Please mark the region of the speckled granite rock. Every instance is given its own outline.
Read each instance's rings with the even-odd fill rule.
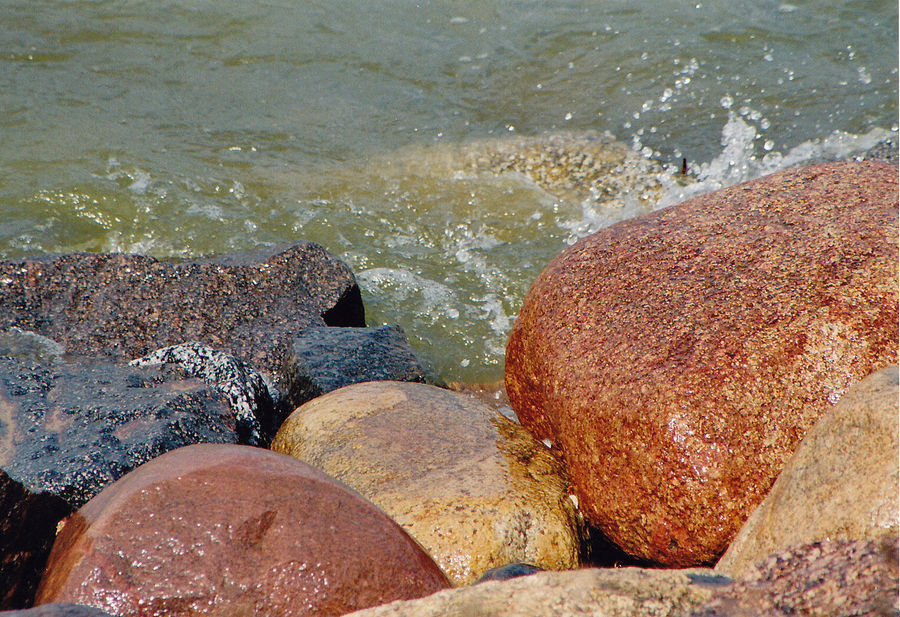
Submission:
[[[875,373],[856,385],[830,410],[826,412],[804,438],[760,506],[755,509],[716,566],[716,570],[733,577],[740,577],[769,555],[793,546],[829,539],[878,539],[882,537],[898,538],[898,491],[900,487],[898,396],[898,367],[894,366]]]
[[[68,349],[82,355],[111,354],[125,362],[167,345],[198,341],[234,355],[256,368],[274,375],[293,334],[301,328],[315,325],[365,326],[361,297],[355,279],[347,266],[315,243],[300,243],[275,253],[221,256],[213,259],[187,262],[165,262],[147,256],[115,254],[78,254],[0,261],[0,328],[17,327],[56,339]]]
[[[523,425],[541,439],[550,439],[566,459],[583,513],[628,553],[672,566],[714,562],[764,495],[806,431],[852,384],[878,368],[897,362],[897,169],[889,164],[844,162],[786,171],[717,192],[607,228],[576,243],[551,262],[531,288],[509,340],[506,362],[507,393]]]
[[[239,359],[197,342],[191,342],[159,349],[128,363],[133,366],[153,366],[163,364],[173,364],[181,368],[190,376],[200,378],[227,398],[234,414],[241,442],[250,445],[267,445],[281,421],[276,414],[273,398],[263,377]]]
[[[286,403],[292,409],[318,396],[351,384],[369,381],[399,381],[426,382],[425,371],[400,326],[382,326],[375,328],[356,328],[312,327],[303,329],[296,334],[286,355],[281,373],[284,381]]]
[[[69,603],[60,603],[58,604],[49,604],[29,609],[21,610],[6,611],[0,612],[0,617],[113,617],[110,613],[91,607]]]
[[[48,492],[64,500],[73,508],[78,508],[107,485],[141,464],[169,450],[195,443],[238,443],[240,438],[230,406],[223,396],[200,382],[175,372],[151,368],[126,367],[95,360],[46,364],[20,362],[8,357],[0,357],[0,468],[32,493]]]
[[[41,492],[33,493],[11,478],[0,468],[0,559],[0,609],[12,609],[30,606],[56,534],[56,524],[73,509],[61,499],[51,494]]]
[[[577,566],[581,531],[557,460],[522,428],[492,411],[476,399],[424,384],[393,382],[371,382],[348,386],[315,399],[300,407],[286,420],[273,441],[272,449],[305,460],[364,494],[408,531],[434,557],[455,584],[471,583],[491,567],[521,560],[549,569],[563,569]]]
[[[710,570],[650,570],[634,568],[615,569],[585,569],[563,572],[542,572],[505,581],[497,581],[440,592],[418,600],[397,602],[352,613],[346,617],[653,617],[686,616],[692,609],[708,602],[730,579],[713,575]]]
[[[158,457],[113,484],[67,519],[56,541],[37,595],[37,603],[74,602],[98,607],[121,616],[154,615],[271,615],[328,617],[387,602],[418,597],[446,588],[449,584],[435,563],[392,521],[370,503],[320,471],[290,457],[254,447],[204,444],[179,449]]]
[[[772,555],[734,584],[726,588],[707,604],[691,613],[691,617],[788,617],[800,615],[811,617],[895,617],[900,614],[897,541],[896,536],[876,542],[855,540],[825,541],[791,548]]]

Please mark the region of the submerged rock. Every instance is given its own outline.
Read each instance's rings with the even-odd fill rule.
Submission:
[[[37,603],[76,602],[108,610],[119,615],[271,615],[328,617],[395,600],[417,598],[448,587],[448,582],[431,558],[393,521],[353,491],[305,463],[260,448],[222,445],[195,445],[164,454],[112,484],[67,520],[56,541],[38,593]]]
[[[790,170],[716,192],[609,227],[574,244],[550,263],[530,289],[507,348],[506,381],[509,398],[523,425],[561,451],[569,467],[583,513],[629,554],[668,565],[713,564],[751,511],[760,502],[807,430],[852,384],[878,368],[897,362],[897,169],[884,163],[837,163]]]
[[[581,538],[579,524],[559,462],[523,429],[472,398],[420,383],[372,382],[353,385],[328,393],[301,406],[282,424],[271,449],[305,460],[354,488],[393,518],[431,554],[455,584],[470,584],[492,567],[522,560],[550,570],[577,567]]]
[[[165,346],[197,341],[232,354],[257,369],[274,376],[293,334],[305,326],[365,326],[360,292],[348,267],[317,244],[306,242],[269,254],[224,255],[213,259],[182,262],[162,261],[147,256],[118,254],[76,254],[0,261],[0,328],[16,327],[45,335],[82,355],[109,354],[124,362]]]
[[[850,539],[866,540],[898,537],[898,491],[900,486],[898,402],[898,367],[894,366],[875,373],[856,385],[831,409],[826,412],[806,435],[760,506],[755,509],[716,566],[716,570],[733,577],[741,576],[769,555],[792,546],[827,540]]]
[[[397,381],[426,382],[425,371],[400,326],[383,326],[375,328],[355,328],[315,327],[305,328],[296,334],[286,355],[281,372],[284,380],[286,405],[292,409],[318,396],[351,384],[372,381]]]

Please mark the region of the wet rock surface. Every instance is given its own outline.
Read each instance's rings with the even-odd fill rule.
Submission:
[[[281,373],[285,384],[285,402],[291,409],[323,394],[351,384],[372,381],[397,381],[426,382],[425,371],[400,326],[383,326],[375,328],[310,327],[302,330],[296,334],[286,355]]]
[[[878,368],[897,362],[897,168],[883,163],[837,163],[790,170],[704,196],[605,229],[576,243],[553,261],[534,283],[513,330],[507,351],[506,382],[509,398],[524,426],[563,451],[583,512],[609,537],[630,554],[670,565],[713,563],[761,499],[807,430],[852,384]]]
[[[110,613],[91,607],[69,603],[61,603],[57,604],[49,604],[29,609],[6,611],[0,612],[0,617],[113,617]]]
[[[56,541],[37,598],[37,603],[74,602],[101,608],[118,615],[230,615],[247,614],[332,616],[391,601],[419,597],[449,586],[435,562],[391,520],[356,493],[303,462],[259,448],[203,444],[171,451],[125,476],[82,507],[65,524]]]
[[[306,326],[365,326],[362,302],[355,278],[346,265],[316,244],[306,242],[271,253],[221,256],[213,259],[184,262],[161,261],[148,256],[117,254],[76,254],[0,261],[0,327],[34,331],[62,343],[66,349],[85,355],[109,354],[124,362],[165,346],[197,341],[232,354],[256,368],[274,375],[292,335]]]
[[[220,392],[227,398],[234,414],[241,442],[250,445],[263,445],[268,443],[274,435],[279,419],[276,414],[274,399],[263,377],[239,359],[197,342],[192,342],[163,348],[130,362],[130,366],[153,366],[163,364],[172,364],[181,368],[189,375],[200,379]]]
[[[107,485],[141,464],[168,450],[199,442],[238,443],[240,439],[232,410],[224,397],[201,382],[178,372],[116,365],[101,360],[61,361],[50,363],[23,362],[9,357],[0,357],[0,468],[31,493],[48,492],[62,499],[73,508],[78,508]]]
[[[469,584],[493,567],[522,560],[551,570],[577,567],[581,539],[579,524],[559,462],[523,429],[471,397],[424,384],[393,382],[370,382],[345,387],[308,402],[296,410],[282,426],[272,444],[272,449],[304,460],[354,488],[403,526],[436,560],[455,584]]]
[[[11,478],[0,468],[0,559],[0,609],[19,608],[30,605],[41,576],[55,536],[57,523],[73,509],[63,500],[51,494],[42,492],[32,492]]]
[[[716,570],[733,577],[742,576],[767,556],[792,546],[827,540],[848,539],[869,540],[898,537],[898,488],[900,484],[898,404],[898,367],[894,366],[875,373],[856,385],[830,410],[826,412],[804,438],[762,503],[751,515],[716,566]]]
[[[859,616],[885,617],[900,614],[897,541],[895,537],[878,541],[844,540],[819,542],[787,549],[769,557],[703,607],[692,613],[690,617],[773,617],[807,615],[820,617]]]
[[[616,569],[586,569],[564,572],[542,572],[505,581],[496,581],[440,592],[421,599],[390,604],[352,613],[350,617],[544,617],[548,616],[583,617],[685,617],[715,596],[722,585],[708,583],[710,570],[653,570],[633,568]]]

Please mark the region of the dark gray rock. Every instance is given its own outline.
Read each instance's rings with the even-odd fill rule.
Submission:
[[[543,568],[527,563],[513,563],[494,567],[486,571],[476,582],[476,584],[491,581],[503,581],[529,575],[543,571]]]
[[[882,161],[897,165],[900,160],[900,156],[898,156],[898,140],[894,137],[890,137],[880,142],[862,154],[854,157],[854,160],[869,160]]]
[[[26,362],[0,356],[0,468],[32,494],[45,491],[61,498],[74,508],[79,507],[107,485],[139,465],[171,449],[196,443],[242,443],[236,421],[226,398],[201,382],[169,367],[153,368],[126,367],[100,361],[41,363]]]
[[[110,614],[97,608],[77,604],[67,603],[53,603],[43,605],[29,609],[21,610],[6,611],[0,612],[0,617],[114,617]]]
[[[375,328],[344,328],[312,327],[301,330],[295,337],[285,358],[282,370],[282,378],[285,385],[284,396],[287,405],[291,410],[311,399],[341,387],[360,382],[390,380],[426,383],[426,374],[400,326],[383,326]]]
[[[238,431],[249,445],[265,446],[277,431],[274,402],[268,386],[262,376],[235,357],[197,342],[192,342],[163,348],[130,362],[131,366],[149,366],[163,364],[173,364],[183,369],[188,375],[199,378],[223,394],[229,401],[237,423]]]
[[[198,341],[234,355],[255,368],[275,374],[293,335],[301,328],[312,326],[365,326],[363,306],[355,278],[347,266],[316,243],[300,243],[275,253],[231,255],[191,262],[161,261],[147,256],[116,254],[78,254],[0,261],[0,329],[17,327],[57,340],[69,350],[84,355],[108,354],[124,362],[164,346]]]
[[[0,559],[0,609],[21,608],[31,604],[55,537],[57,523],[73,510],[64,500],[47,493],[33,493],[11,478],[0,468]],[[4,422],[0,419],[0,442],[5,443],[9,437],[8,432],[3,431]]]

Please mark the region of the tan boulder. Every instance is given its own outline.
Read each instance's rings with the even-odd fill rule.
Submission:
[[[507,344],[506,383],[510,400],[524,426],[541,439],[549,439],[565,458],[584,515],[627,553],[668,565],[711,564],[719,557],[754,507],[760,503],[806,431],[852,384],[877,369],[897,362],[897,167],[877,162],[844,162],[789,170],[716,192],[609,227],[574,244],[549,264],[530,289]]]
[[[688,616],[694,608],[704,605],[725,585],[730,584],[730,579],[715,576],[707,569],[679,570],[656,570],[633,568],[615,569],[586,569],[564,572],[544,572],[500,582],[491,582],[439,592],[417,600],[396,602],[352,613],[346,617],[637,617]]]
[[[733,577],[742,576],[769,555],[792,546],[825,540],[897,538],[898,532],[898,484],[900,477],[898,432],[900,428],[898,420],[898,366],[893,366],[873,374],[852,388],[834,408],[825,413],[804,438],[760,506],[755,509],[716,566],[716,570]]]
[[[37,593],[36,604],[74,603],[97,607],[120,617],[210,615],[334,616],[387,602],[424,596],[450,586],[440,569],[405,532],[369,502],[320,471],[290,457],[248,446],[202,444],[175,449],[137,468],[102,491],[66,520],[58,535]]]
[[[285,421],[272,444],[273,450],[302,459],[354,488],[381,508],[424,546],[455,584],[471,583],[491,567],[521,560],[549,569],[577,567],[580,538],[578,518],[568,494],[561,464],[523,429],[474,398],[423,384],[394,382],[369,382],[342,388],[303,404]]]

